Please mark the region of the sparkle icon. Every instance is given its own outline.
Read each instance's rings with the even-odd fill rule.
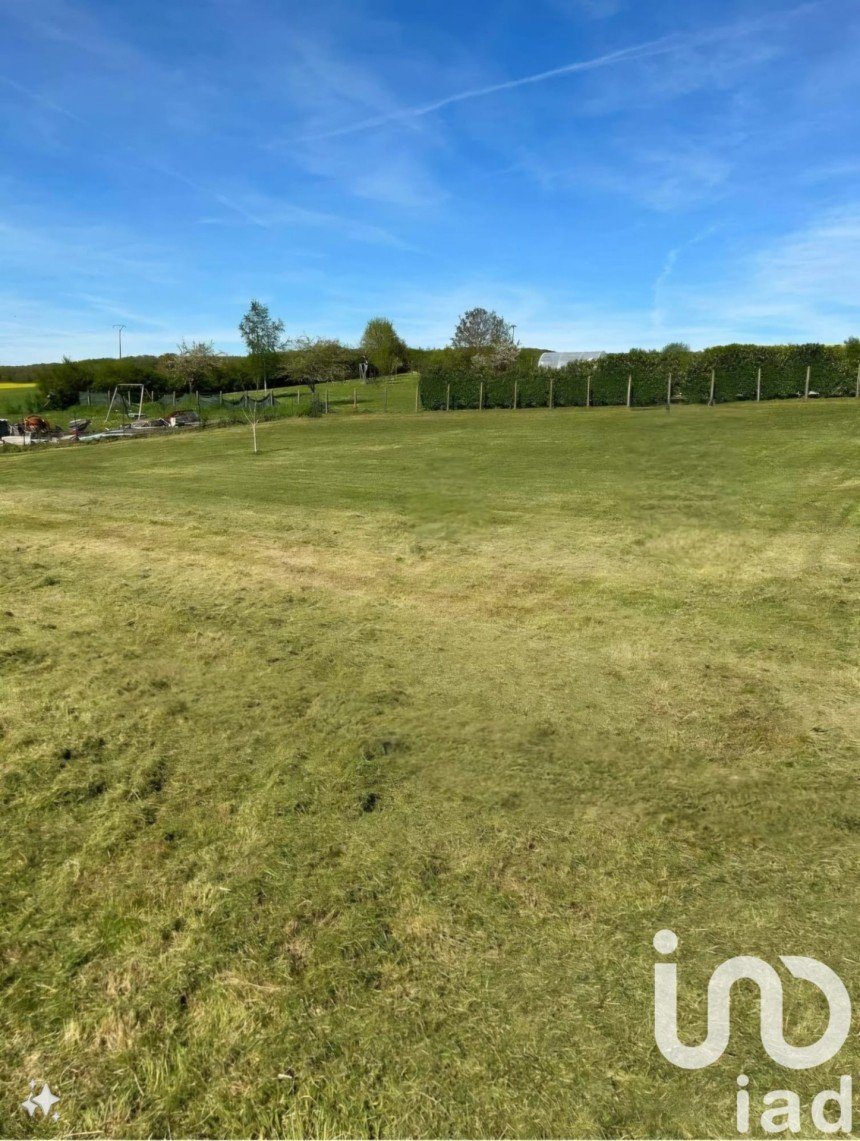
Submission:
[[[45,1083],[38,1095],[31,1093],[21,1106],[31,1118],[39,1108],[45,1117],[49,1116],[54,1105],[61,1099],[51,1091],[49,1085]],[[31,1092],[35,1087],[36,1082],[30,1081]],[[55,1112],[52,1116],[54,1120],[58,1120],[58,1116]]]

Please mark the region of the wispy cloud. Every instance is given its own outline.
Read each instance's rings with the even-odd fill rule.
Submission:
[[[551,6],[567,18],[583,17],[594,20],[604,20],[616,15],[625,8],[624,0],[550,0]]]
[[[415,250],[409,245],[385,228],[351,217],[326,211],[310,209],[283,199],[253,191],[229,192],[203,183],[167,166],[159,165],[158,169],[250,224],[265,230],[274,230],[302,226],[333,230],[357,241],[403,249]]]
[[[603,156],[565,156],[556,148],[549,148],[548,156],[530,149],[521,149],[514,163],[494,173],[494,177],[523,174],[548,192],[587,192],[627,199],[650,210],[668,214],[687,212],[719,199],[724,193],[734,166],[731,154],[737,140],[727,136],[710,146],[704,141],[695,142],[685,138],[661,140],[646,146],[626,136],[615,138],[607,135]]]
[[[446,96],[434,101],[397,110],[345,126],[298,137],[295,142],[324,140],[357,133],[396,122],[407,122],[432,114],[452,105],[531,85],[540,84],[560,77],[616,65],[635,60],[669,53],[678,47],[679,37],[673,35],[615,51],[591,59],[571,62],[549,70],[502,82],[469,89]]]
[[[32,102],[53,113],[63,116],[80,124],[85,124],[85,120],[64,106],[36,91],[4,75],[0,75],[0,82]]]
[[[819,7],[825,0],[810,0],[777,15],[738,21],[689,34],[675,33],[622,48],[587,59],[575,61],[521,77],[467,89],[424,103],[398,109],[350,124],[296,137],[293,142],[330,139],[366,131],[393,123],[408,124],[454,105],[525,87],[537,85],[567,76],[596,71],[647,59],[674,54],[721,41],[747,38],[777,24],[782,24],[796,16],[806,14]]]
[[[652,304],[620,303],[617,289],[598,299],[576,289],[544,288],[472,278],[452,289],[411,292],[403,298],[395,316],[413,344],[441,344],[450,338],[458,313],[477,302],[497,309],[516,325],[525,344],[562,350],[589,349],[621,350],[633,346],[658,347],[670,338],[687,340],[695,347],[747,339],[766,343],[814,341],[837,343],[860,330],[860,205],[859,201],[823,212],[792,233],[765,241],[741,254],[732,242],[709,243],[721,228],[711,224],[669,251],[653,286]],[[705,259],[684,256],[700,245],[708,251]]]
[[[707,0],[681,11],[668,0],[538,0],[531,6],[481,0],[469,16],[485,22],[486,36],[466,35],[458,5],[392,7],[383,0],[325,0],[319,5],[274,4],[269,0],[208,0],[202,5],[174,5],[162,22],[145,5],[89,0],[0,0],[3,47],[0,129],[0,278],[16,284],[18,329],[2,329],[3,359],[57,354],[39,347],[42,332],[62,352],[111,351],[110,324],[126,320],[140,347],[168,349],[182,335],[235,343],[235,321],[251,295],[262,294],[291,327],[356,338],[370,312],[386,312],[411,342],[445,343],[460,311],[478,303],[501,310],[525,340],[555,348],[616,348],[671,339],[809,338],[860,329],[855,162],[845,150],[856,113],[860,56],[856,0],[741,0],[729,7]]]
[[[182,318],[161,320],[111,305],[98,298],[81,297],[63,301],[49,302],[11,293],[0,293],[0,341],[3,345],[3,363],[56,361],[66,354],[75,359],[114,356],[117,338],[111,322],[120,319],[135,323],[123,337],[123,348],[130,354],[150,353],[156,355],[172,350],[182,339],[211,340],[220,348],[235,352],[241,351],[237,328],[217,322],[203,314],[187,314]]]
[[[772,342],[822,341],[839,342],[860,327],[860,202],[855,201],[820,213],[794,232],[767,240],[742,254],[732,242],[721,261],[711,258],[705,273],[700,266],[691,266],[686,274],[677,273],[680,250],[666,261],[659,290],[662,321],[672,320],[672,332],[701,344],[748,339]],[[705,235],[697,235],[687,246],[704,240]]]
[[[860,200],[826,210],[803,228],[765,246],[753,261],[755,287],[772,306],[775,312],[789,315],[812,314],[819,316],[837,314],[842,318],[849,314],[860,326]]]
[[[860,159],[843,159],[804,169],[798,176],[798,181],[807,185],[835,181],[849,181],[854,182],[860,175]]]
[[[660,272],[654,281],[652,306],[650,316],[651,329],[659,334],[664,331],[670,312],[664,294],[665,289],[675,271],[679,258],[688,250],[705,241],[719,230],[719,226],[711,224],[688,240],[673,248],[667,254]]]
[[[177,264],[175,256],[167,247],[144,242],[123,228],[109,224],[101,225],[79,224],[28,225],[11,221],[0,221],[0,270],[10,273],[27,273],[37,275],[43,280],[67,280],[72,266],[76,279],[110,279],[132,275],[142,282],[165,284],[175,279]]]

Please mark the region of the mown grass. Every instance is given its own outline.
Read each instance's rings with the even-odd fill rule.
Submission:
[[[672,1069],[655,1050],[651,1027],[652,934],[663,926],[679,932],[684,1036],[702,1035],[707,977],[730,954],[808,954],[827,961],[858,996],[858,510],[857,407],[848,401],[633,412],[617,409],[334,417],[263,425],[257,458],[243,430],[20,455],[2,465],[2,639],[0,1132],[7,1135],[182,1136],[720,1136],[733,1133],[735,1075],[749,1073],[754,1094],[788,1084],[808,1097],[857,1065],[856,1039],[821,1070],[784,1074],[761,1052],[752,993],[735,1004],[732,1046],[719,1064],[697,1073]],[[821,1011],[803,988],[786,986],[790,1039],[807,1042],[821,1031]],[[32,1123],[18,1107],[32,1078],[60,1091],[61,1123]]]

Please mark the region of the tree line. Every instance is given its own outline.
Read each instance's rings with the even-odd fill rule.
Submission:
[[[415,368],[433,350],[409,349],[389,319],[377,316],[368,321],[358,346],[349,346],[334,338],[299,336],[287,338],[284,322],[271,314],[265,303],[253,298],[238,327],[247,352],[243,357],[218,352],[211,341],[181,341],[174,353],[80,360],[64,357],[61,362],[20,366],[0,366],[0,380],[36,384],[46,406],[63,407],[72,404],[80,391],[105,391],[122,384],[141,385],[156,398],[170,391],[207,394],[304,384],[314,389],[316,385],[356,378],[367,380]],[[476,307],[460,317],[450,343],[454,352],[472,352],[496,368],[515,361],[518,351],[510,327],[497,313]]]
[[[265,304],[254,298],[238,326],[247,351],[244,357],[217,352],[211,341],[182,341],[173,353],[79,360],[64,357],[61,362],[20,366],[0,366],[0,381],[36,384],[46,407],[65,407],[73,404],[81,391],[105,391],[122,384],[141,385],[156,398],[169,392],[206,393],[228,392],[303,384],[311,387],[352,377],[365,379],[394,374],[410,367],[410,352],[390,320],[378,316],[368,322],[358,346],[349,346],[334,338],[299,336],[286,338],[284,322],[272,315]]]
[[[83,390],[106,391],[120,384],[140,384],[156,397],[173,391],[206,394],[305,384],[312,388],[319,384],[358,378],[365,380],[409,370],[439,374],[443,372],[495,376],[533,370],[543,349],[523,348],[515,339],[515,327],[494,311],[476,306],[460,316],[448,346],[440,349],[408,348],[389,319],[377,316],[368,321],[358,346],[349,346],[334,338],[299,336],[288,338],[283,320],[273,316],[266,304],[254,298],[237,326],[246,349],[245,357],[218,352],[210,341],[182,341],[172,353],[74,361],[65,356],[60,363],[0,367],[0,381],[36,383],[44,403],[56,407],[69,406]],[[660,350],[663,360],[682,370],[697,357],[684,342],[672,342]],[[835,347],[849,365],[860,366],[860,339],[850,336],[843,346]]]

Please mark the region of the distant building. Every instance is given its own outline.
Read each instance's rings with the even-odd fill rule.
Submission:
[[[585,351],[581,352],[543,352],[538,361],[538,367],[544,368],[563,369],[568,363],[583,361],[596,361],[607,355],[604,351]]]

